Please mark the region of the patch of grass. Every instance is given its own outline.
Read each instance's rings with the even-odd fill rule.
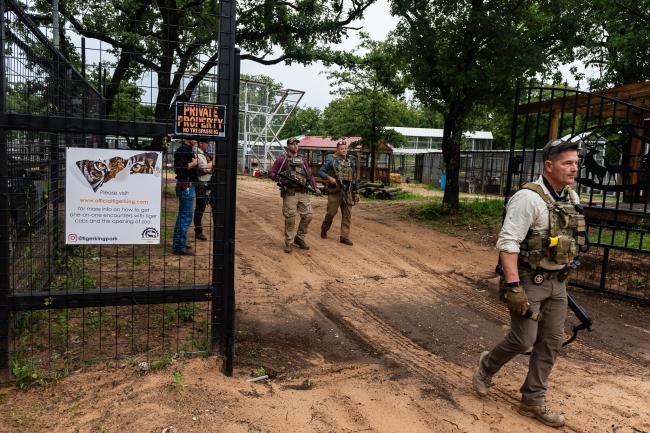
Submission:
[[[261,366],[257,369],[253,371],[253,377],[259,377],[263,376],[267,374],[267,372],[265,368]]]
[[[159,360],[153,361],[150,364],[150,371],[155,371],[164,369],[172,363],[172,357],[170,356],[166,356]]]
[[[458,213],[452,213],[443,205],[442,198],[438,197],[430,198],[425,204],[420,204],[410,207],[408,211],[408,215],[422,221],[428,221],[437,226],[442,225],[449,225],[457,227],[465,227],[474,228],[478,227],[489,230],[496,230],[501,224],[504,206],[503,200],[499,199],[479,199],[461,200]]]
[[[440,186],[440,185],[436,183],[431,183],[433,184],[426,184],[425,187],[426,190],[435,191],[444,191]]]
[[[650,234],[639,231],[630,231],[627,234],[625,230],[614,230],[596,227],[589,227],[589,238],[592,243],[598,243],[602,245],[614,246],[645,250],[650,250]],[[645,227],[631,227],[632,229],[645,230]]]
[[[190,302],[191,303],[183,303],[178,306],[178,317],[184,322],[192,322],[194,319],[194,312],[195,314],[194,304]]]
[[[52,337],[59,346],[65,346],[68,340],[70,329],[69,312],[66,308],[56,316],[54,316],[50,324],[51,333]]]
[[[11,365],[11,372],[16,381],[16,386],[18,389],[25,390],[29,389],[32,385],[43,383],[43,379],[36,365],[32,359],[26,357],[19,353],[17,353],[12,360]]]
[[[173,375],[174,381],[174,386],[176,390],[181,395],[184,391],[184,379],[182,374],[180,371],[176,370]]]
[[[42,328],[42,326],[47,320],[47,310],[35,310],[33,311],[29,311],[17,313],[14,320],[15,320],[14,331],[16,335],[21,336]]]

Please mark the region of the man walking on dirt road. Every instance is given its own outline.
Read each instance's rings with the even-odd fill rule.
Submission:
[[[319,176],[328,182],[328,196],[327,209],[325,217],[321,227],[321,238],[326,238],[334,218],[340,206],[342,216],[341,221],[340,242],[351,247],[353,243],[349,238],[351,222],[351,209],[353,205],[359,202],[359,195],[357,192],[357,187],[356,170],[354,158],[348,156],[348,147],[347,143],[343,141],[338,141],[335,154],[328,158],[319,171]]]
[[[301,249],[308,250],[309,248],[305,241],[308,227],[312,219],[312,210],[309,197],[307,193],[309,189],[313,191],[318,191],[309,164],[298,152],[299,142],[298,138],[292,138],[287,141],[287,152],[276,159],[268,176],[280,185],[283,202],[283,214],[285,218],[284,236],[285,240],[284,252],[291,253],[293,244]],[[300,215],[300,221],[296,232],[295,228],[295,220],[296,210]]]
[[[501,272],[500,295],[510,309],[511,329],[504,339],[491,350],[481,353],[478,368],[473,377],[473,387],[480,396],[488,395],[492,377],[511,359],[532,349],[527,376],[520,390],[522,395],[518,413],[536,419],[549,426],[559,427],[565,424],[564,414],[546,407],[545,399],[549,376],[564,338],[564,326],[567,308],[566,280],[570,271],[579,265],[574,260],[586,246],[585,221],[580,211],[578,195],[570,188],[578,173],[578,143],[553,140],[543,148],[543,174],[538,180],[526,184],[508,201],[505,218],[496,246],[499,251]]]

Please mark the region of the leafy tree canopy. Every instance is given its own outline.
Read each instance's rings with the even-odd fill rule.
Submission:
[[[586,15],[585,24],[582,28],[584,41],[578,52],[586,65],[599,68],[601,72],[600,77],[592,81],[592,86],[600,88],[644,81],[650,79],[650,0],[592,0],[585,3]]]
[[[217,43],[219,28],[219,9],[217,0],[124,0],[107,2],[102,0],[59,0],[62,28],[72,28],[74,32],[85,37],[97,39],[108,45],[115,59],[110,66],[112,71],[105,93],[109,114],[123,82],[132,81],[146,69],[155,73],[157,89],[155,115],[156,121],[168,121],[171,117],[170,103],[180,92],[180,98],[188,98],[205,75],[217,64]],[[346,53],[333,50],[327,45],[340,42],[349,33],[351,24],[362,17],[364,11],[377,0],[298,0],[294,1],[262,0],[245,0],[238,2],[237,43],[243,50],[242,60],[251,60],[265,64],[272,64],[281,62],[306,64],[321,59],[325,64],[348,63],[355,59]],[[38,0],[35,8],[29,10],[34,18],[45,24],[51,23],[51,0]],[[189,72],[195,77],[182,88],[183,79]]]
[[[312,135],[321,136],[326,134],[322,112],[318,108],[308,107],[302,108],[297,106],[294,111],[287,121],[281,132],[281,137],[286,138],[304,135]]]
[[[445,131],[442,143],[443,155],[447,171],[447,186],[443,201],[449,210],[456,211],[459,205],[458,196],[459,189],[458,180],[462,135],[477,107],[511,103],[515,79],[533,76],[537,73],[573,59],[581,7],[576,0],[544,0],[538,1],[502,0],[391,0],[392,13],[401,19],[391,38],[394,42],[394,59],[401,59],[401,68],[405,71],[417,98],[426,106],[443,113]]]

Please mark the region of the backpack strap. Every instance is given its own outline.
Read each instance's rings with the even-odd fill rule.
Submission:
[[[549,205],[553,204],[554,202],[548,194],[543,190],[542,186],[536,183],[532,182],[528,182],[522,186],[522,189],[527,189],[535,192]]]

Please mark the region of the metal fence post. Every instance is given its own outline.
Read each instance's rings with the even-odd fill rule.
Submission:
[[[504,205],[506,204],[510,194],[512,186],[513,167],[512,166],[514,162],[515,149],[517,132],[517,125],[519,101],[522,84],[519,79],[516,83],[514,102],[513,116],[511,132],[511,141],[507,172],[506,189],[504,193]],[[505,216],[505,207],[504,209],[504,218]]]
[[[0,127],[0,383],[6,382],[10,379],[9,370],[9,337],[10,319],[9,312],[10,276],[10,237],[9,191],[8,156],[6,134],[4,127]],[[6,108],[6,74],[5,51],[5,0],[0,0],[0,116],[5,116]]]
[[[220,4],[217,103],[227,107],[226,118],[226,138],[217,141],[217,151],[215,155],[216,166],[213,176],[216,181],[217,198],[214,202],[213,213],[213,264],[211,321],[211,353],[215,352],[217,346],[224,359],[224,374],[231,376],[233,367],[234,325],[234,288],[235,204],[236,194],[235,187],[236,175],[238,108],[234,103],[239,99],[234,97],[239,79],[239,68],[236,64],[235,42],[236,22],[236,4],[234,0],[221,0]]]

